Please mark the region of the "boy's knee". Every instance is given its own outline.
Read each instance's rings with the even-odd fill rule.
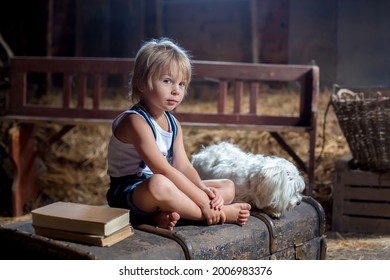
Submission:
[[[171,181],[166,177],[164,175],[156,174],[154,174],[150,181],[149,188],[152,195],[158,200],[164,200],[164,197],[171,197],[172,192],[176,189],[176,188],[172,181]]]
[[[223,179],[223,183],[230,197],[228,198],[231,200],[233,200],[235,196],[235,185],[233,181],[229,179]]]
[[[223,179],[223,184],[226,186],[224,187],[230,191],[233,191],[233,193],[235,189],[235,185],[233,181],[229,179]]]

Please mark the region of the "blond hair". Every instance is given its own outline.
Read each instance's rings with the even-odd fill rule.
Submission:
[[[136,103],[142,99],[142,94],[141,89],[146,87],[150,90],[153,90],[152,82],[153,78],[160,73],[161,70],[169,68],[175,62],[186,80],[186,92],[190,83],[192,72],[192,68],[190,55],[182,48],[178,44],[167,38],[163,38],[161,39],[153,39],[143,44],[136,56],[135,64],[130,83],[130,90],[129,94],[133,102]]]

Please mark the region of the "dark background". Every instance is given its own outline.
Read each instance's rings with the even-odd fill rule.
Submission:
[[[331,87],[333,83],[357,86],[390,86],[390,16],[390,1],[384,0],[210,0],[76,0],[36,0],[32,1],[14,0],[2,2],[0,13],[0,32],[16,56],[52,56],[125,57],[133,57],[143,40],[165,36],[173,38],[192,53],[195,60],[209,60],[293,64],[306,64],[314,62],[321,68],[321,86]],[[3,50],[2,61],[6,60]]]

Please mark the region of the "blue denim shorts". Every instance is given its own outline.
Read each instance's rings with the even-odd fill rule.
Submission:
[[[135,206],[132,199],[133,191],[138,185],[152,176],[152,174],[144,174],[140,175],[131,175],[120,177],[110,177],[110,187],[106,195],[107,200],[110,207],[116,207],[130,209],[135,215],[146,217],[152,215],[156,213],[147,213],[141,210]]]

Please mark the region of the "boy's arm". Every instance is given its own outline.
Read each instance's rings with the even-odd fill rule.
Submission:
[[[182,173],[177,169],[170,165],[157,147],[153,133],[146,121],[141,117],[135,114],[129,114],[128,116],[124,117],[115,130],[115,136],[124,142],[133,144],[139,153],[141,157],[154,174],[162,174],[170,180],[184,193],[199,206],[206,218],[208,223],[211,224],[211,221],[216,214],[210,208],[210,201],[206,193],[200,189]],[[181,130],[180,128],[175,142],[182,142]]]
[[[186,176],[190,181],[194,183],[197,187],[205,192],[211,200],[210,205],[215,209],[220,210],[223,206],[224,202],[223,199],[215,188],[210,188],[206,186],[200,177],[198,173],[189,160],[187,155],[185,151],[182,130],[180,125],[178,122],[178,132],[174,148],[174,155],[173,166]]]

